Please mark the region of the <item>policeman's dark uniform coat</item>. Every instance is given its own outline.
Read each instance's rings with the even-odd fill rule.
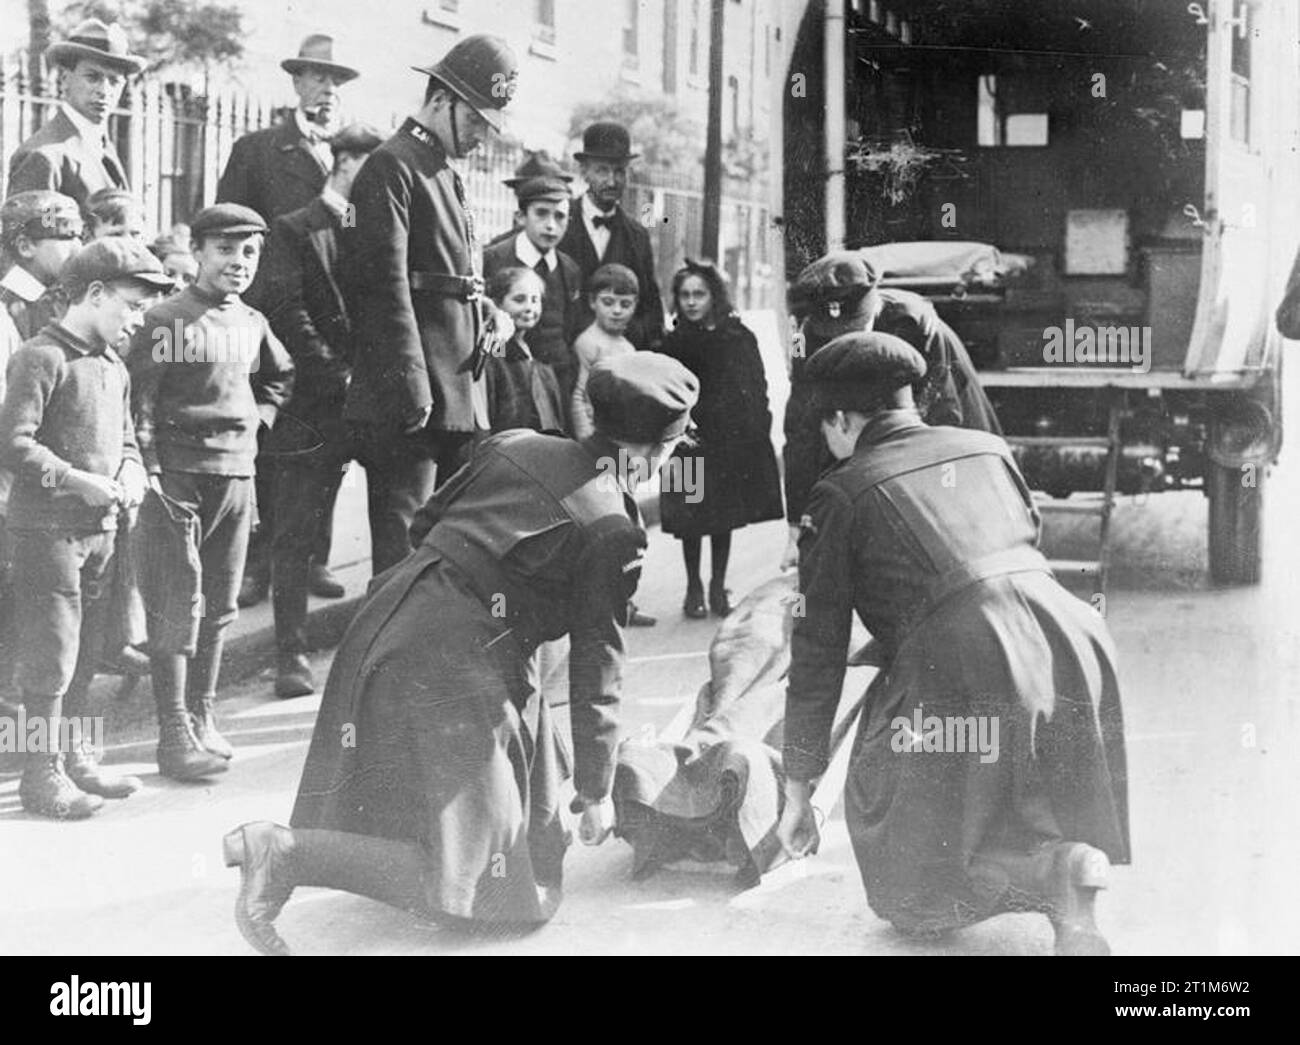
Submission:
[[[34,190],[56,191],[72,198],[82,205],[96,191],[109,188],[129,188],[125,170],[111,143],[106,142],[102,150],[89,146],[71,120],[61,111],[17,148],[10,160],[6,194],[11,196],[19,192]]]
[[[680,361],[699,378],[700,398],[692,413],[699,445],[695,449],[679,445],[674,453],[684,481],[694,476],[698,490],[685,490],[685,483],[664,483],[660,497],[662,530],[679,537],[723,534],[752,523],[783,517],[779,471],[771,439],[771,421],[763,364],[755,336],[734,314],[722,320],[711,330],[683,321],[664,339],[663,352]]]
[[[294,828],[323,828],[420,843],[428,854],[426,894],[432,911],[481,921],[536,922],[550,916],[539,905],[536,885],[559,886],[566,839],[559,815],[559,787],[567,775],[568,755],[550,720],[548,707],[527,681],[528,661],[539,643],[570,635],[570,693],[577,790],[592,799],[609,794],[613,776],[626,604],[637,584],[645,541],[632,500],[603,474],[599,462],[617,459],[617,447],[598,436],[580,443],[519,429],[490,437],[477,447],[471,461],[420,511],[411,532],[415,553],[377,580],[334,659],[291,820]],[[339,742],[345,728],[355,733],[355,747]]]
[[[568,226],[559,248],[575,260],[585,282],[600,265],[616,263],[631,269],[638,279],[639,294],[636,312],[624,336],[639,350],[658,350],[664,336],[664,310],[655,272],[653,252],[648,231],[628,216],[621,206],[616,206],[609,216],[610,239],[603,257],[598,255],[585,227],[583,213],[592,204],[584,195],[574,200]],[[587,293],[581,295],[579,329],[585,329],[594,319]]]
[[[296,119],[291,115],[273,126],[249,133],[236,141],[218,185],[216,201],[242,204],[258,212],[268,223],[277,216],[302,208],[320,194],[329,172],[307,138],[298,127]]]
[[[1114,649],[1101,617],[1056,582],[1036,545],[1040,520],[1005,442],[987,433],[925,425],[912,409],[877,412],[862,433],[852,457],[826,473],[813,490],[800,543],[800,583],[806,615],[795,618],[786,717],[784,769],[795,780],[811,780],[826,770],[832,718],[839,703],[854,612],[882,645],[887,663],[868,688],[846,783],[846,819],[870,905],[875,913],[907,931],[936,931],[958,927],[997,912],[1007,883],[975,883],[968,873],[975,853],[1004,846],[1027,852],[1040,843],[1063,840],[1093,845],[1119,864],[1129,860],[1125,758]],[[976,753],[901,748],[914,726],[914,711],[925,716],[988,716],[999,723],[999,758],[986,762]]]
[[[360,452],[370,487],[374,569],[379,573],[405,555],[410,520],[433,488],[434,461],[441,452],[458,448],[476,430],[472,375],[467,367],[476,338],[476,304],[469,300],[479,250],[473,241],[463,186],[437,139],[413,119],[407,119],[398,132],[371,154],[357,175],[350,198],[355,210],[355,224],[341,233],[343,288],[354,334],[353,376],[346,400],[345,416],[368,427],[368,443]],[[401,421],[430,406],[433,412],[424,431],[403,436]]]

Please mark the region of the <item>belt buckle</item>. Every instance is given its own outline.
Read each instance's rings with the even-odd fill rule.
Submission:
[[[467,291],[467,301],[475,301],[482,297],[485,291],[485,281],[481,276],[476,275],[468,277],[461,277],[466,281]]]

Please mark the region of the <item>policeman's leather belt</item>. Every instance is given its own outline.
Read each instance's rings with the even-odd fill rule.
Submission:
[[[429,292],[456,298],[465,301],[471,301],[482,295],[484,288],[484,282],[480,277],[454,275],[425,271],[411,271],[409,275],[409,289]]]

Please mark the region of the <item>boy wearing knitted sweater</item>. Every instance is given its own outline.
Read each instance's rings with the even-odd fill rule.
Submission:
[[[293,362],[263,316],[239,299],[255,275],[267,226],[256,212],[237,204],[220,204],[203,210],[192,223],[192,237],[199,268],[196,282],[150,310],[128,356],[140,453],[151,482],[138,525],[140,584],[147,612],[151,669],[160,730],[157,758],[161,774],[180,780],[197,780],[225,770],[234,751],[217,730],[213,710],[225,630],[237,615],[236,598],[255,512],[253,478],[260,427],[270,427],[290,390]]]
[[[114,775],[98,767],[93,739],[83,731],[89,686],[102,645],[106,619],[106,575],[115,552],[119,515],[142,502],[146,483],[130,414],[129,376],[112,347],[141,322],[149,300],[170,286],[159,262],[141,246],[124,242],[91,244],[67,261],[60,276],[70,304],[62,320],[46,325],[13,356],[0,421],[0,447],[14,477],[7,522],[14,542],[15,594],[20,632],[15,679],[23,698],[29,724],[29,747],[19,794],[26,811],[57,819],[81,819],[94,813],[106,798],[125,798],[141,786],[139,779]],[[30,747],[31,725],[43,726],[44,742]]]

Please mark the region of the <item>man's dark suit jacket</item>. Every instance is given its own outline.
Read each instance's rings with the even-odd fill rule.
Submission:
[[[575,200],[566,233],[558,247],[577,262],[585,282],[601,264],[618,263],[630,268],[636,275],[641,288],[636,313],[625,335],[639,350],[658,350],[664,336],[664,317],[662,301],[656,279],[653,254],[648,231],[634,221],[619,206],[614,209],[609,241],[604,257],[600,259],[587,233],[583,216],[584,208],[589,206],[585,195]],[[583,330],[592,321],[593,316],[584,286],[581,326]]]
[[[350,371],[351,331],[345,304],[337,283],[339,218],[319,196],[305,206],[273,219],[258,275],[245,300],[264,313],[296,364],[293,393],[283,412],[304,425],[282,418],[267,436],[266,448],[283,452],[304,452],[332,434],[345,438],[343,412]]]
[[[33,190],[51,190],[73,198],[81,206],[93,192],[108,188],[128,188],[125,170],[110,143],[105,145],[103,158],[92,157],[79,131],[61,110],[56,115],[19,146],[10,160],[6,196]]]
[[[359,171],[350,194],[355,223],[341,231],[341,284],[354,334],[353,376],[346,405],[346,417],[399,432],[402,420],[432,406],[428,428],[434,431],[471,432],[475,430],[471,373],[465,366],[473,352],[477,304],[429,284],[473,275],[479,248],[470,238],[467,215],[457,191],[458,177],[448,164],[442,145],[415,121],[409,118],[393,136],[373,152]]]
[[[251,207],[269,223],[278,216],[304,207],[321,193],[329,172],[316,156],[292,115],[274,126],[250,133],[236,141],[217,189],[217,202],[232,202]]]
[[[582,329],[583,278],[576,262],[562,251],[557,249],[558,266],[544,277],[546,292],[543,302],[542,317],[537,326],[528,336],[528,347],[537,358],[551,365],[560,381],[561,390],[571,395],[572,383],[576,378],[577,360],[571,346]],[[515,247],[517,235],[513,234],[508,239],[490,244],[483,250],[483,276],[488,281],[498,272],[509,267],[530,267],[518,257]]]

